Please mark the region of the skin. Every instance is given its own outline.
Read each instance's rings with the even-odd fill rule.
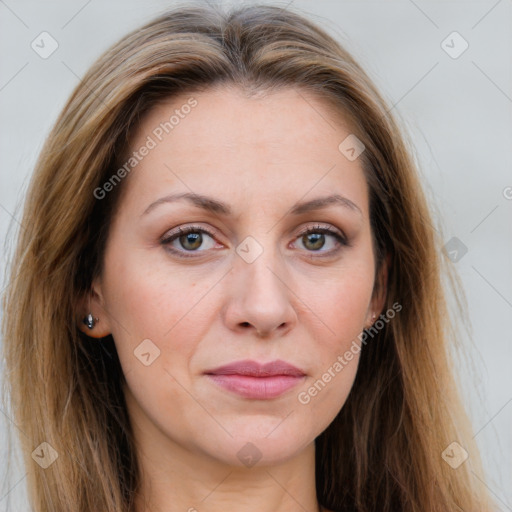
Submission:
[[[198,105],[144,157],[122,184],[126,188],[111,227],[101,276],[94,281],[90,310],[100,320],[92,331],[82,327],[90,337],[113,335],[127,384],[125,393],[143,476],[143,492],[138,495],[137,512],[202,511],[212,512],[229,510],[266,512],[317,511],[313,441],[330,424],[344,404],[355,378],[359,357],[357,353],[307,405],[297,399],[332,366],[382,310],[384,297],[374,293],[375,277],[369,214],[368,190],[359,159],[350,162],[337,148],[351,130],[318,99],[290,88],[249,98],[237,89],[221,86],[193,95]],[[301,383],[273,400],[246,399],[222,389],[202,372],[240,359],[252,359],[262,363],[281,358],[307,373]],[[132,142],[132,151],[141,147],[155,128],[191,97],[185,94],[164,102],[145,115]],[[172,193],[206,194],[231,206],[231,216],[204,211],[185,201],[163,202],[144,213],[150,204]],[[291,205],[335,193],[350,199],[359,210],[332,204],[321,210],[291,216]],[[170,247],[193,256],[181,259],[160,242],[178,227],[192,225],[212,230],[215,237],[203,233],[202,243],[176,238]],[[251,264],[238,255],[235,249],[250,235],[264,250]],[[133,352],[147,338],[161,351],[149,366],[143,365]],[[341,245],[333,235],[302,237],[301,230],[320,225],[345,235],[351,246]],[[262,457],[253,467],[246,467],[236,453],[250,441]],[[81,313],[90,312],[86,300]]]

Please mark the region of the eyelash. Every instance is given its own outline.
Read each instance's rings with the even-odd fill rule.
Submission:
[[[208,234],[210,237],[215,238],[215,233],[203,227],[195,226],[189,226],[184,228],[180,228],[175,232],[163,237],[160,242],[168,250],[179,257],[184,258],[192,258],[197,256],[191,254],[186,256],[187,253],[203,252],[205,251],[195,251],[177,250],[169,246],[172,242],[180,237],[191,233],[195,233],[199,232]],[[318,225],[306,228],[297,235],[297,239],[312,233],[321,233],[333,236],[340,245],[348,247],[350,245],[344,236],[332,229]],[[317,256],[315,257],[331,256],[339,251],[341,247],[335,249],[330,251],[317,252],[322,256]],[[317,251],[307,251],[313,254]]]

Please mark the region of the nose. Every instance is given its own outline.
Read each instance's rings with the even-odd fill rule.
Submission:
[[[293,304],[295,296],[293,292],[293,284],[276,251],[265,250],[254,262],[249,263],[237,256],[229,276],[228,293],[229,298],[224,308],[224,321],[231,331],[252,333],[261,338],[281,336],[290,331],[297,322],[297,314]]]

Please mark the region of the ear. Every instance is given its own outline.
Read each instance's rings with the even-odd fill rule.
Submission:
[[[391,263],[391,255],[388,254],[378,270],[375,280],[374,290],[370,304],[370,307],[366,318],[365,329],[371,327],[379,317],[385,305],[389,270]],[[375,314],[374,318],[371,317]]]
[[[84,333],[93,338],[103,338],[111,333],[111,327],[110,320],[104,305],[104,301],[100,279],[94,279],[91,290],[78,300],[77,309],[77,317],[78,328]],[[85,324],[84,319],[91,313],[94,319],[94,325],[91,329]]]

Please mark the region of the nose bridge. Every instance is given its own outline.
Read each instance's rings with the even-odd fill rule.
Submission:
[[[232,328],[249,324],[260,333],[268,333],[284,324],[290,326],[293,322],[295,317],[290,286],[286,284],[287,275],[285,266],[277,244],[273,240],[272,233],[258,235],[259,240],[252,236],[246,237],[236,248],[237,255],[234,263],[231,278],[232,290],[227,320]]]
[[[268,299],[275,299],[279,296],[287,297],[287,293],[283,282],[283,278],[278,275],[285,273],[284,266],[278,246],[274,241],[271,233],[264,233],[256,238],[252,236],[248,236],[240,243],[236,249],[238,257],[235,264],[235,271],[241,278],[247,287],[252,287],[254,290],[246,289],[245,292],[257,291],[259,295],[268,295]]]

